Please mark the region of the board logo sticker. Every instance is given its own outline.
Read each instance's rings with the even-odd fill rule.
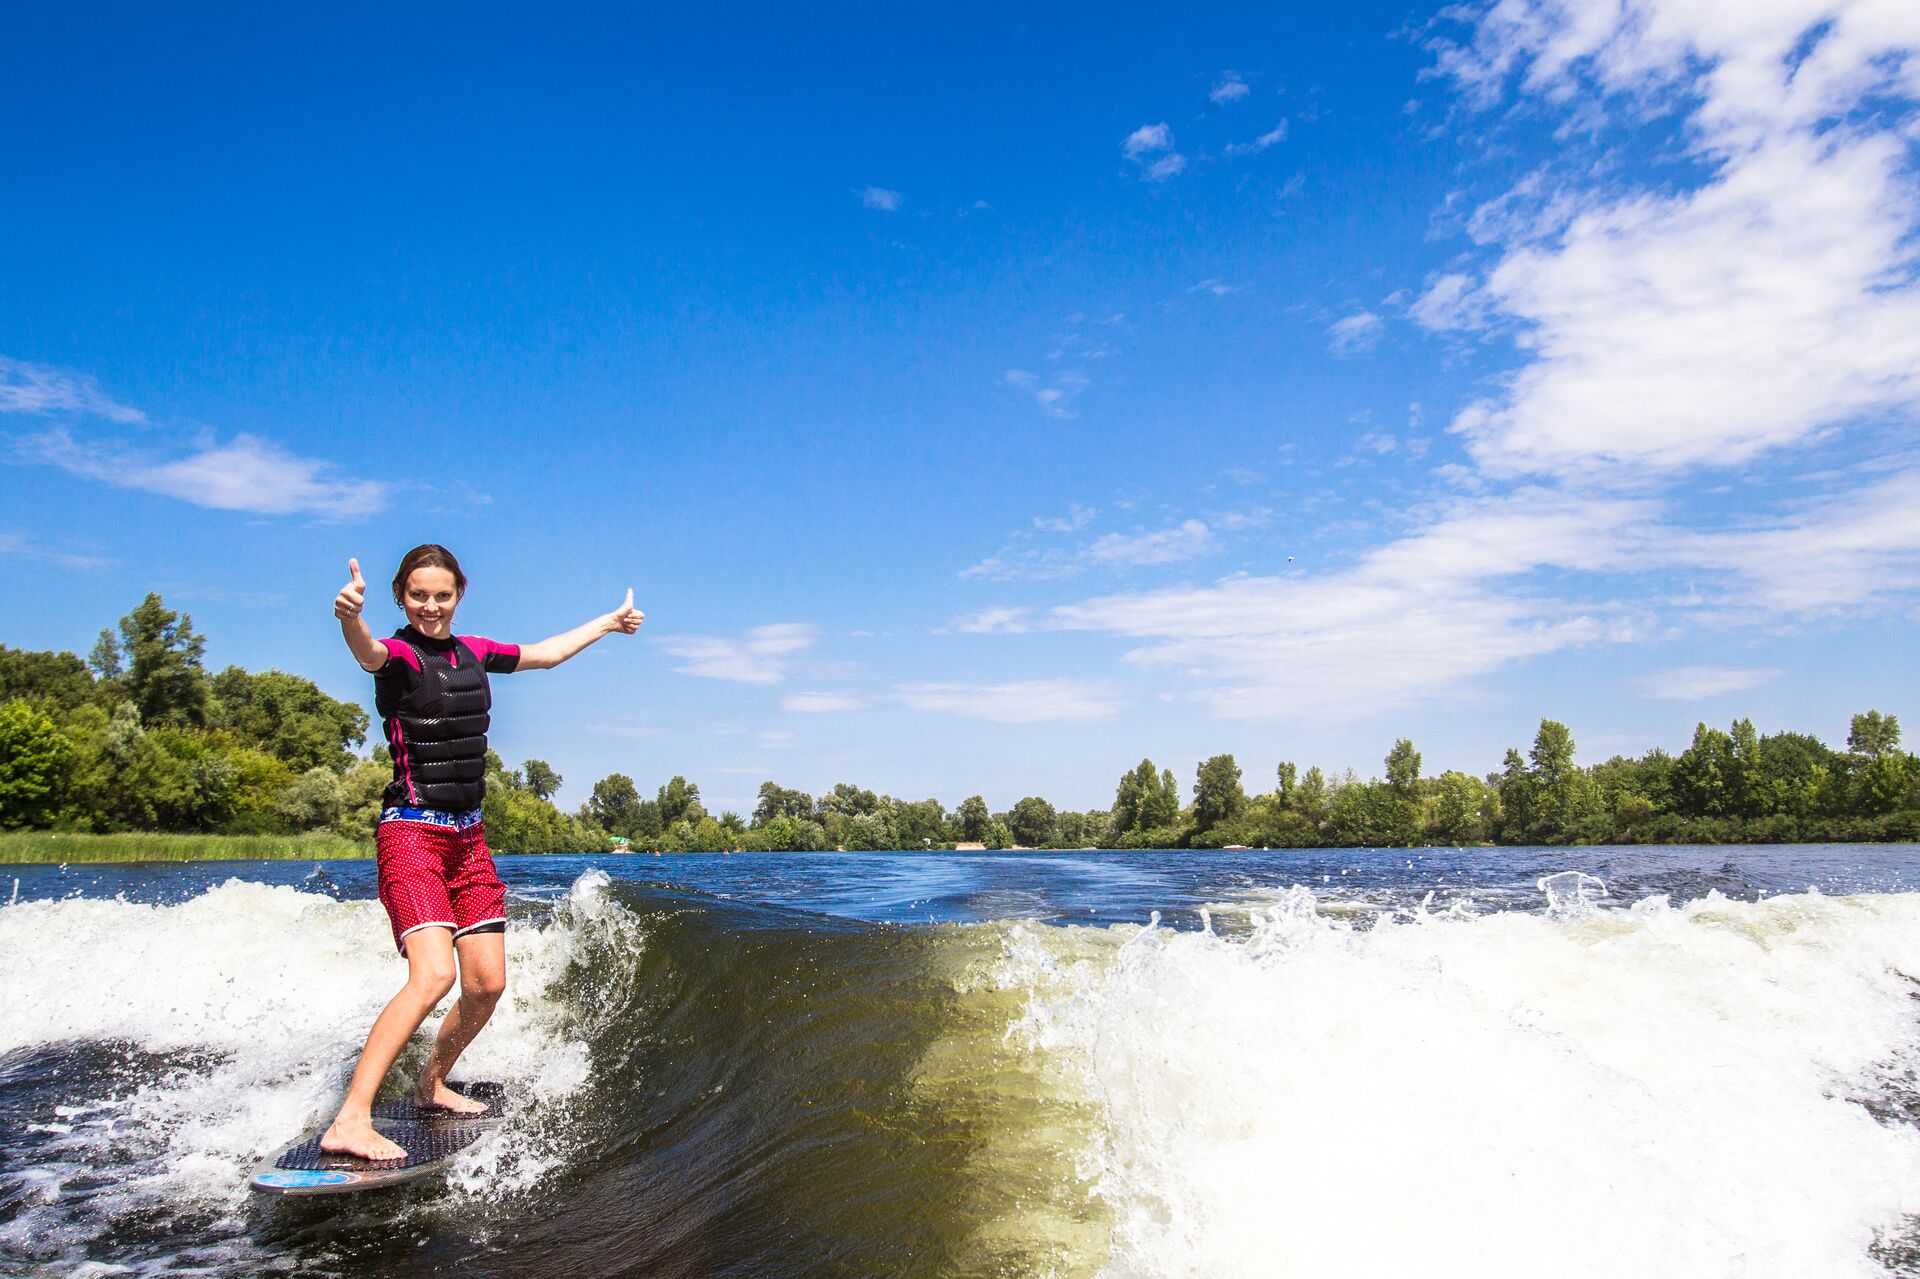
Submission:
[[[289,1170],[264,1172],[255,1178],[255,1183],[263,1187],[279,1189],[294,1189],[349,1185],[363,1180],[360,1174],[343,1171],[313,1170]]]

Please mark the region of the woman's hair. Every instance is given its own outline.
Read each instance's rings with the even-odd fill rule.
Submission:
[[[467,586],[467,580],[452,552],[437,544],[423,544],[412,549],[403,558],[391,585],[395,603],[403,605],[403,597],[407,581],[415,570],[425,567],[438,567],[449,571],[454,577],[457,598],[463,596]]]

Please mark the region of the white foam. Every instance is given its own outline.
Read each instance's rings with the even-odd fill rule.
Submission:
[[[53,1230],[79,1248],[131,1215],[192,1215],[197,1227],[238,1229],[244,1221],[251,1164],[328,1117],[375,1014],[399,988],[406,976],[379,904],[233,880],[176,906],[149,906],[117,900],[32,901],[0,908],[0,953],[8,956],[0,993],[0,1050],[106,1044],[173,1056],[173,1066],[59,1107],[65,1131],[40,1148],[41,1164],[18,1174],[43,1206],[18,1215],[4,1233],[23,1241]],[[459,1076],[504,1080],[522,1104],[555,1100],[579,1087],[587,1076],[587,1053],[559,1002],[559,979],[596,930],[637,927],[606,897],[606,876],[587,875],[538,928],[512,924],[507,934],[509,989],[487,1028],[462,1059]],[[476,1150],[456,1183],[471,1191],[521,1187],[539,1179],[558,1159],[549,1134],[524,1124]],[[109,1183],[76,1209],[62,1189],[98,1178]]]
[[[1883,1273],[1867,1253],[1876,1236],[1920,1211],[1920,1134],[1906,1125],[1883,1125],[1846,1097],[1915,1052],[1914,979],[1920,972],[1920,895],[1790,896],[1744,905],[1713,896],[1676,908],[1657,898],[1624,910],[1594,910],[1586,892],[1567,892],[1553,914],[1406,915],[1362,929],[1320,910],[1312,894],[1298,888],[1253,910],[1246,933],[1013,928],[1001,980],[1032,991],[1024,1040],[1077,1079],[1105,1116],[1082,1161],[1114,1217],[1109,1279],[1171,1275],[1842,1277]]]

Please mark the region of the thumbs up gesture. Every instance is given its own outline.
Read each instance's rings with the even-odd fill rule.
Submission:
[[[347,620],[360,616],[364,605],[366,586],[357,559],[349,559],[350,580],[339,592],[334,602],[334,611],[338,619]]]
[[[634,634],[644,621],[644,613],[635,608],[633,590],[629,588],[622,606],[611,614],[612,629],[628,635]]]

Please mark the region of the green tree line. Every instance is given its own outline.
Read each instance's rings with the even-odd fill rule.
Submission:
[[[1686,843],[1880,841],[1920,838],[1920,759],[1901,749],[1898,719],[1875,710],[1853,716],[1844,751],[1799,732],[1762,735],[1744,718],[1723,730],[1700,724],[1689,747],[1580,766],[1566,725],[1543,718],[1529,750],[1509,749],[1500,768],[1481,777],[1453,770],[1428,778],[1412,741],[1398,739],[1385,757],[1383,779],[1279,763],[1266,790],[1250,790],[1234,755],[1217,755],[1199,764],[1190,789],[1148,758],[1120,775],[1111,807],[1076,812],[1031,795],[998,812],[975,794],[950,811],[938,799],[902,800],[843,782],[820,796],[763,782],[752,814],[709,813],[695,784],[675,775],[646,799],[628,774],[603,777],[573,815],[552,804],[563,778],[537,758],[513,770],[490,751],[485,812],[489,841],[500,852],[597,852],[615,835],[637,849],[680,851],[1050,847],[1168,848],[1418,846],[1434,844]],[[370,837],[391,768],[383,746],[359,757],[369,723],[360,707],[330,698],[308,680],[279,671],[205,670],[203,637],[152,593],[81,659],[74,654],[0,648],[0,829],[140,830],[258,834],[330,829],[356,838]]]
[[[1032,795],[997,813],[976,795],[949,812],[937,799],[901,800],[841,782],[819,797],[767,781],[750,816],[708,814],[694,785],[677,775],[647,800],[623,773],[601,780],[578,817],[582,824],[620,835],[639,847],[673,851],[874,849],[948,847],[965,842],[992,848],[1374,847],[1479,844],[1873,842],[1920,838],[1920,760],[1901,749],[1897,718],[1870,710],[1853,718],[1845,751],[1835,751],[1811,735],[1789,732],[1763,736],[1744,718],[1724,731],[1700,724],[1691,745],[1677,755],[1657,748],[1638,758],[1618,756],[1587,768],[1574,763],[1575,741],[1565,724],[1543,719],[1529,751],[1508,750],[1501,769],[1479,777],[1454,770],[1423,777],[1421,754],[1407,738],[1396,741],[1384,759],[1384,779],[1279,763],[1270,790],[1250,794],[1234,755],[1217,755],[1199,764],[1190,791],[1148,758],[1120,776],[1111,807],[1076,813]]]
[[[150,594],[112,629],[102,631],[89,656],[0,647],[0,829],[47,829],[93,832],[146,831],[259,835],[325,830],[370,841],[391,769],[384,746],[359,757],[370,723],[360,706],[330,698],[308,679],[278,671],[250,672],[234,665],[212,674],[204,666],[205,637],[193,631],[191,617],[168,610],[158,594]],[[549,801],[561,779],[537,759],[512,772],[490,753],[486,816],[490,840],[514,851],[585,852],[605,849],[606,836],[557,811]]]

